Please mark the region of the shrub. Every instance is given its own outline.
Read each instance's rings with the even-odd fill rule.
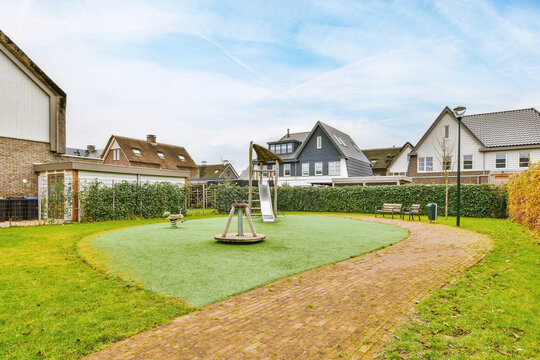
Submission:
[[[437,203],[439,215],[444,215],[445,185],[404,185],[402,186],[377,186],[315,187],[297,187],[283,186],[278,188],[278,209],[284,211],[340,212],[374,213],[375,207],[380,206],[384,203],[400,203],[406,206],[417,203],[422,205],[421,211],[425,214],[425,206],[429,203]],[[471,217],[483,217],[506,218],[506,187],[489,185],[462,185],[461,215]],[[248,187],[221,185],[218,188],[217,210],[221,213],[227,213],[233,201],[248,199]],[[457,185],[449,185],[449,215],[456,215],[455,201]]]
[[[121,220],[139,218],[154,218],[159,217],[166,211],[174,213],[178,213],[180,209],[185,207],[185,202],[188,188],[164,182],[151,184],[147,183],[140,185],[136,183],[128,182],[123,182],[110,186],[106,186],[102,183],[96,181],[86,185],[80,192],[80,196],[82,216],[83,221]]]
[[[510,217],[514,219],[519,223],[531,229],[540,231],[540,162],[535,165],[530,166],[528,170],[523,173],[512,176],[508,184],[508,208]]]

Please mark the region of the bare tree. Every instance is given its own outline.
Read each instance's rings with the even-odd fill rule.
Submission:
[[[438,156],[438,160],[441,166],[444,175],[445,181],[445,218],[448,219],[448,182],[449,174],[452,170],[453,166],[452,156],[454,152],[454,143],[450,142],[448,138],[441,137],[437,137],[436,142],[436,151]]]

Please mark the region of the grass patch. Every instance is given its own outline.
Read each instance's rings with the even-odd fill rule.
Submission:
[[[60,359],[79,358],[114,342],[164,323],[193,309],[175,297],[157,294],[92,269],[76,254],[76,243],[85,236],[122,227],[154,223],[161,220],[127,221],[28,227],[16,227],[0,229],[0,338],[0,359],[13,359],[53,358]]]
[[[486,234],[495,240],[493,250],[480,262],[451,284],[437,291],[421,303],[408,322],[403,325],[383,351],[383,358],[396,359],[531,359],[540,357],[540,302],[539,263],[540,259],[539,236],[510,221],[499,219],[484,219],[462,218],[462,228]],[[455,218],[439,218],[440,223],[455,226]]]
[[[267,235],[264,242],[246,245],[221,244],[212,238],[223,230],[225,219],[210,219],[182,223],[179,229],[174,229],[162,224],[144,226],[111,232],[81,243],[81,250],[92,264],[103,264],[112,272],[136,281],[157,292],[181,297],[190,304],[198,306],[205,305],[283,277],[366,253],[404,239],[408,234],[407,230],[386,225],[333,217],[288,216],[279,218],[275,224],[263,224],[260,218],[255,220],[256,231]],[[231,225],[230,232],[236,232],[236,218]]]

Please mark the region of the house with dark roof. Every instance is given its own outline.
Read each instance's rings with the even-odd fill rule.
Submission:
[[[362,149],[362,151],[366,156],[372,165],[373,173],[374,176],[393,176],[406,175],[408,168],[408,155],[414,146],[407,141],[403,146],[399,147],[394,146],[392,147],[369,149]]]
[[[199,169],[195,162],[184,147],[160,143],[157,143],[155,135],[147,135],[147,140],[136,139],[114,135],[112,135],[109,139],[105,148],[100,156],[105,164],[144,167],[185,172],[188,171],[190,175],[189,178],[197,178],[199,174]]]
[[[198,166],[199,168],[199,174],[198,178],[191,179],[190,182],[192,184],[208,184],[209,182],[214,183],[226,183],[230,181],[239,179],[239,175],[234,168],[230,163],[226,162],[219,164],[206,164],[204,161],[203,164]]]
[[[328,185],[332,185],[334,178],[361,177],[373,175],[370,162],[354,141],[349,135],[322,122],[318,121],[310,132],[293,133],[289,132],[278,140],[268,142],[268,148],[282,159],[283,163],[279,165],[279,185],[287,184],[293,186]]]
[[[461,177],[463,183],[483,183],[502,184],[507,182],[510,175],[528,169],[530,164],[540,161],[540,113],[534,108],[504,111],[463,116],[461,132]],[[454,113],[447,106],[439,115],[414,148],[409,155],[410,159],[408,173],[415,183],[444,183],[445,179],[443,167],[445,167],[449,176],[449,182],[455,183],[457,174],[457,140],[458,122]]]

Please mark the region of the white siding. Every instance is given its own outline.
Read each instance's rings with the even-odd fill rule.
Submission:
[[[113,183],[120,183],[124,181],[131,182],[137,182],[137,175],[133,174],[109,173],[98,172],[84,171],[79,171],[79,178],[80,190],[86,184],[91,183],[97,180],[107,186],[111,186]]]
[[[164,182],[168,182],[172,184],[184,185],[186,182],[186,178],[170,177],[157,176],[147,175],[143,175],[141,176],[141,180],[142,184],[147,182],[152,184],[155,183]]]
[[[485,152],[486,164],[486,169],[493,171],[511,171],[524,170],[528,168],[519,168],[519,154],[523,152],[530,152],[531,159],[531,163],[536,163],[540,161],[540,149],[522,149],[524,150],[502,151]],[[496,168],[496,154],[501,153],[506,154],[506,168]]]
[[[442,160],[437,139],[443,140],[444,136],[445,126],[449,125],[449,138],[447,142],[449,148],[453,148],[452,155],[452,167],[451,171],[457,171],[457,145],[458,123],[454,118],[447,114],[445,115],[432,131],[417,150],[418,158],[425,157],[433,157],[433,172],[442,172]],[[484,169],[483,154],[478,151],[482,145],[478,143],[474,137],[470,135],[468,131],[462,126],[461,131],[461,155],[473,155],[473,170],[463,170],[462,164],[462,171],[481,171]]]
[[[387,171],[387,175],[391,175],[394,173],[406,173],[408,169],[409,164],[408,155],[412,149],[412,147],[408,145],[395,161],[392,164],[388,169]]]
[[[45,142],[49,142],[50,97],[12,61],[8,58],[4,52],[0,48],[0,136]]]

